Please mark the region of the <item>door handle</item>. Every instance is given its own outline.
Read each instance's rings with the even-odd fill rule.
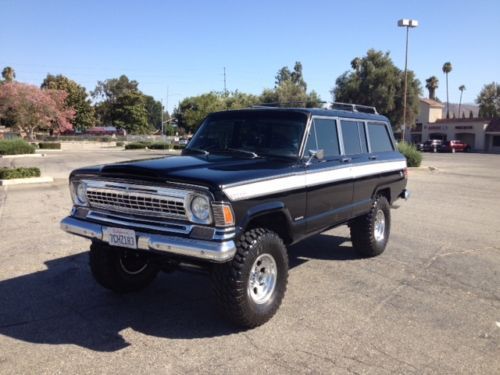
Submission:
[[[372,156],[369,156],[369,160],[376,160],[377,158],[378,157],[374,155],[370,155]]]
[[[346,158],[342,158],[341,160],[343,163],[347,163],[352,161],[352,158],[350,158],[344,157]]]

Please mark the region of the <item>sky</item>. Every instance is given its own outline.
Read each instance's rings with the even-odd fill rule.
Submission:
[[[0,0],[0,69],[9,65],[15,69],[18,81],[40,85],[47,73],[65,75],[92,91],[98,81],[118,77],[122,74],[138,81],[140,90],[164,102],[170,112],[182,98],[224,88],[224,66],[226,70],[227,89],[256,94],[273,87],[275,74],[283,66],[293,67],[296,60],[302,62],[304,77],[310,90],[316,90],[324,101],[332,101],[330,92],[337,77],[350,68],[350,60],[365,55],[370,48],[388,52],[399,69],[404,69],[405,43],[405,29],[396,27],[399,18],[411,18],[419,21],[419,28],[410,29],[408,66],[420,80],[426,97],[425,79],[434,74],[441,81],[436,95],[442,100],[446,100],[445,77],[441,69],[444,62],[451,61],[454,70],[449,74],[450,102],[459,102],[459,85],[466,85],[463,103],[473,102],[484,84],[500,80],[500,0],[453,1],[403,0],[313,1],[259,1],[194,1],[64,0],[27,1],[23,0]]]

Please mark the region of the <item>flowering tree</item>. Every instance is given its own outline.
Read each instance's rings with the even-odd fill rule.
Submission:
[[[8,82],[0,86],[0,117],[8,118],[14,122],[16,127],[22,132],[28,134],[30,140],[34,140],[34,132],[39,129],[54,129],[59,131],[70,130],[72,129],[71,121],[75,115],[75,110],[65,107],[66,92],[59,90],[43,90],[33,85],[13,82]]]

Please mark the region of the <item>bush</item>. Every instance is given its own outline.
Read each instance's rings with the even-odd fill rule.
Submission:
[[[176,144],[175,146],[174,144],[174,150],[183,150],[185,147],[185,145],[180,145]]]
[[[40,150],[41,149],[61,149],[61,143],[54,143],[42,142],[38,144]]]
[[[36,177],[40,177],[41,174],[40,169],[35,167],[27,168],[19,167],[21,168],[12,168],[2,167],[4,168],[0,168],[0,179],[12,179],[23,178]]]
[[[149,149],[162,150],[167,150],[172,148],[172,145],[168,143],[162,142],[156,142],[158,143],[153,143],[148,146]]]
[[[29,154],[33,154],[35,151],[35,147],[31,145],[25,141],[21,139],[15,139],[13,140],[0,140],[0,155],[8,155]]]
[[[119,147],[123,147],[124,146],[124,142],[120,141],[118,142],[116,142],[116,146]]]
[[[134,142],[126,145],[125,148],[126,150],[143,149],[150,146],[152,144],[148,142]]]
[[[408,167],[419,167],[421,163],[422,159],[422,154],[416,149],[415,145],[409,144],[405,142],[402,142],[398,143],[398,149],[405,157],[406,158]]]

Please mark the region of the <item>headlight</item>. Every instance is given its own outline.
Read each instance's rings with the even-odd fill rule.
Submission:
[[[76,181],[71,183],[71,190],[74,203],[80,205],[87,205],[88,202],[86,192],[86,184],[83,182]]]
[[[202,196],[195,196],[191,201],[190,207],[193,218],[197,221],[204,222],[209,222],[210,218],[210,206],[209,201],[206,197]]]

